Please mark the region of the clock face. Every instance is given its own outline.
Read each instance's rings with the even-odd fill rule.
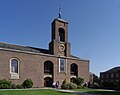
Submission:
[[[64,44],[60,44],[59,47],[59,49],[62,53],[65,49],[65,48]]]

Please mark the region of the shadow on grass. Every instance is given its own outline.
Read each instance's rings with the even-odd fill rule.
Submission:
[[[89,92],[85,92],[87,93],[100,95],[120,95],[120,91],[87,91]]]
[[[61,95],[79,95],[77,93],[71,92],[61,92],[60,91]]]

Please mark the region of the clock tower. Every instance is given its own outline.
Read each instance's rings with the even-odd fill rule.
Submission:
[[[54,55],[63,56],[69,57],[70,55],[70,43],[68,41],[68,22],[67,22],[60,18],[56,18],[58,19],[54,19],[54,21],[52,23],[52,33],[50,34],[52,34],[51,38],[51,42],[49,44],[49,48],[50,52]]]

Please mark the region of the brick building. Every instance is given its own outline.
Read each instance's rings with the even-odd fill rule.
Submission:
[[[8,79],[16,84],[20,84],[26,79],[32,79],[32,80],[34,84],[33,86],[36,87],[42,87],[46,86],[47,87],[51,86],[53,82],[59,81],[60,85],[65,78],[69,83],[73,78],[79,77],[84,78],[84,81],[89,81],[89,62],[88,60],[84,60],[72,55],[71,56],[70,44],[68,41],[68,22],[60,18],[56,18],[52,23],[51,41],[49,44],[49,48],[48,50],[39,48],[24,46],[15,45],[11,44],[4,43],[0,43],[0,79]]]
[[[120,67],[117,67],[113,68],[104,72],[102,72],[100,73],[100,77],[101,83],[108,83],[116,85],[116,86],[120,84]]]

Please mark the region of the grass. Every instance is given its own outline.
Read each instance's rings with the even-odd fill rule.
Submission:
[[[60,92],[50,89],[42,89],[38,90],[0,90],[0,95],[75,95],[77,94],[66,93]]]
[[[73,94],[69,93],[59,92],[55,90],[49,89],[45,89],[33,90],[29,90],[25,89],[27,90],[0,90],[0,95],[76,95],[78,94]],[[76,91],[90,93],[101,95],[120,95],[120,91],[115,91],[105,90],[95,89],[91,89],[85,88],[87,89],[76,89]]]
[[[97,89],[91,89],[87,88],[85,89],[77,89],[76,91],[84,92],[89,93],[101,95],[120,95],[120,91],[107,90]]]

